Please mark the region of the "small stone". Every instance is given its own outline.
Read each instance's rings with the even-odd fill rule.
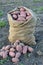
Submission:
[[[38,56],[39,55],[43,55],[43,52],[39,50],[40,51],[37,51]]]

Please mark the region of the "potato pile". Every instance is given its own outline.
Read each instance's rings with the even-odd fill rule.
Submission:
[[[13,19],[19,21],[25,21],[29,19],[31,15],[25,8],[21,7],[22,8],[17,8],[19,9],[10,13]]]
[[[25,45],[21,42],[18,40],[17,39],[13,45],[11,44],[12,45],[3,46],[1,50],[0,48],[0,57],[4,58],[3,59],[8,57],[9,55],[12,59],[11,58],[12,62],[17,63],[18,62],[20,57],[22,54],[26,54],[28,52],[33,52],[35,50],[33,48],[27,45]]]

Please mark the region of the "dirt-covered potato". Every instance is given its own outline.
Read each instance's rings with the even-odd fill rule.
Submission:
[[[20,12],[20,16],[25,17],[26,17],[26,13],[24,12]]]
[[[33,52],[34,50],[32,47],[28,46],[28,50],[29,52]]]
[[[15,47],[21,42],[18,40],[16,40],[14,44],[14,48]]]
[[[3,46],[1,50],[1,51],[5,50],[5,46]]]
[[[17,45],[16,48],[17,51],[22,52],[22,46],[21,45]]]
[[[7,52],[3,52],[3,53],[2,57],[5,58],[7,58],[8,57]]]
[[[16,63],[20,60],[19,59],[15,57],[16,58],[12,58],[12,62]]]
[[[26,19],[20,15],[17,20],[18,21],[26,21]]]
[[[5,50],[11,49],[9,48],[12,46],[8,45],[5,47]]]
[[[27,10],[26,12],[27,16],[31,16],[31,15]]]
[[[13,52],[16,50],[14,48],[10,48],[10,51]]]
[[[23,49],[23,54],[26,54],[27,52],[27,46],[24,46]]]
[[[20,43],[20,40],[17,40],[14,42],[19,43]]]
[[[19,53],[18,51],[15,56],[17,58],[19,58],[21,55],[20,51]]]
[[[21,7],[20,10],[21,11],[25,11],[25,8]]]
[[[3,56],[3,51],[1,51],[0,54],[0,56]]]
[[[13,18],[16,19],[17,19],[17,15],[15,14],[13,14]]]
[[[15,55],[15,53],[10,51],[9,54],[9,56],[14,57]]]

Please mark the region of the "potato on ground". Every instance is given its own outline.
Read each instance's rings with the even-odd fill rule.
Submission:
[[[10,48],[10,51],[13,52],[16,50],[14,48]]]
[[[27,46],[24,46],[23,49],[23,54],[26,54],[27,52]]]
[[[12,62],[16,63],[20,60],[19,59],[15,57],[16,58],[12,58]]]
[[[15,53],[10,51],[9,54],[9,56],[14,57],[15,55]]]
[[[5,58],[7,58],[8,57],[7,52],[3,52],[3,53],[2,57]]]
[[[22,52],[22,46],[21,45],[17,45],[16,48],[16,49],[18,52]]]
[[[32,47],[28,46],[28,50],[29,52],[33,52],[34,50]]]
[[[19,53],[18,51],[15,56],[17,58],[19,58],[21,55],[20,51]]]
[[[9,48],[12,46],[8,45],[5,47],[5,50],[11,49]]]

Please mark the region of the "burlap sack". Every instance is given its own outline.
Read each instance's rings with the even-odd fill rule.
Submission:
[[[11,43],[14,43],[17,39],[23,41],[21,42],[25,42],[25,44],[31,45],[35,45],[36,44],[34,34],[35,31],[36,21],[37,20],[34,13],[29,9],[25,7],[24,8],[30,12],[32,16],[31,16],[29,20],[24,22],[22,21],[16,22],[18,21],[14,20],[13,19],[9,13],[13,11],[13,10],[9,12],[8,13],[8,19],[10,27],[9,28],[9,34],[8,38]],[[14,10],[15,11],[17,8],[14,9]]]

